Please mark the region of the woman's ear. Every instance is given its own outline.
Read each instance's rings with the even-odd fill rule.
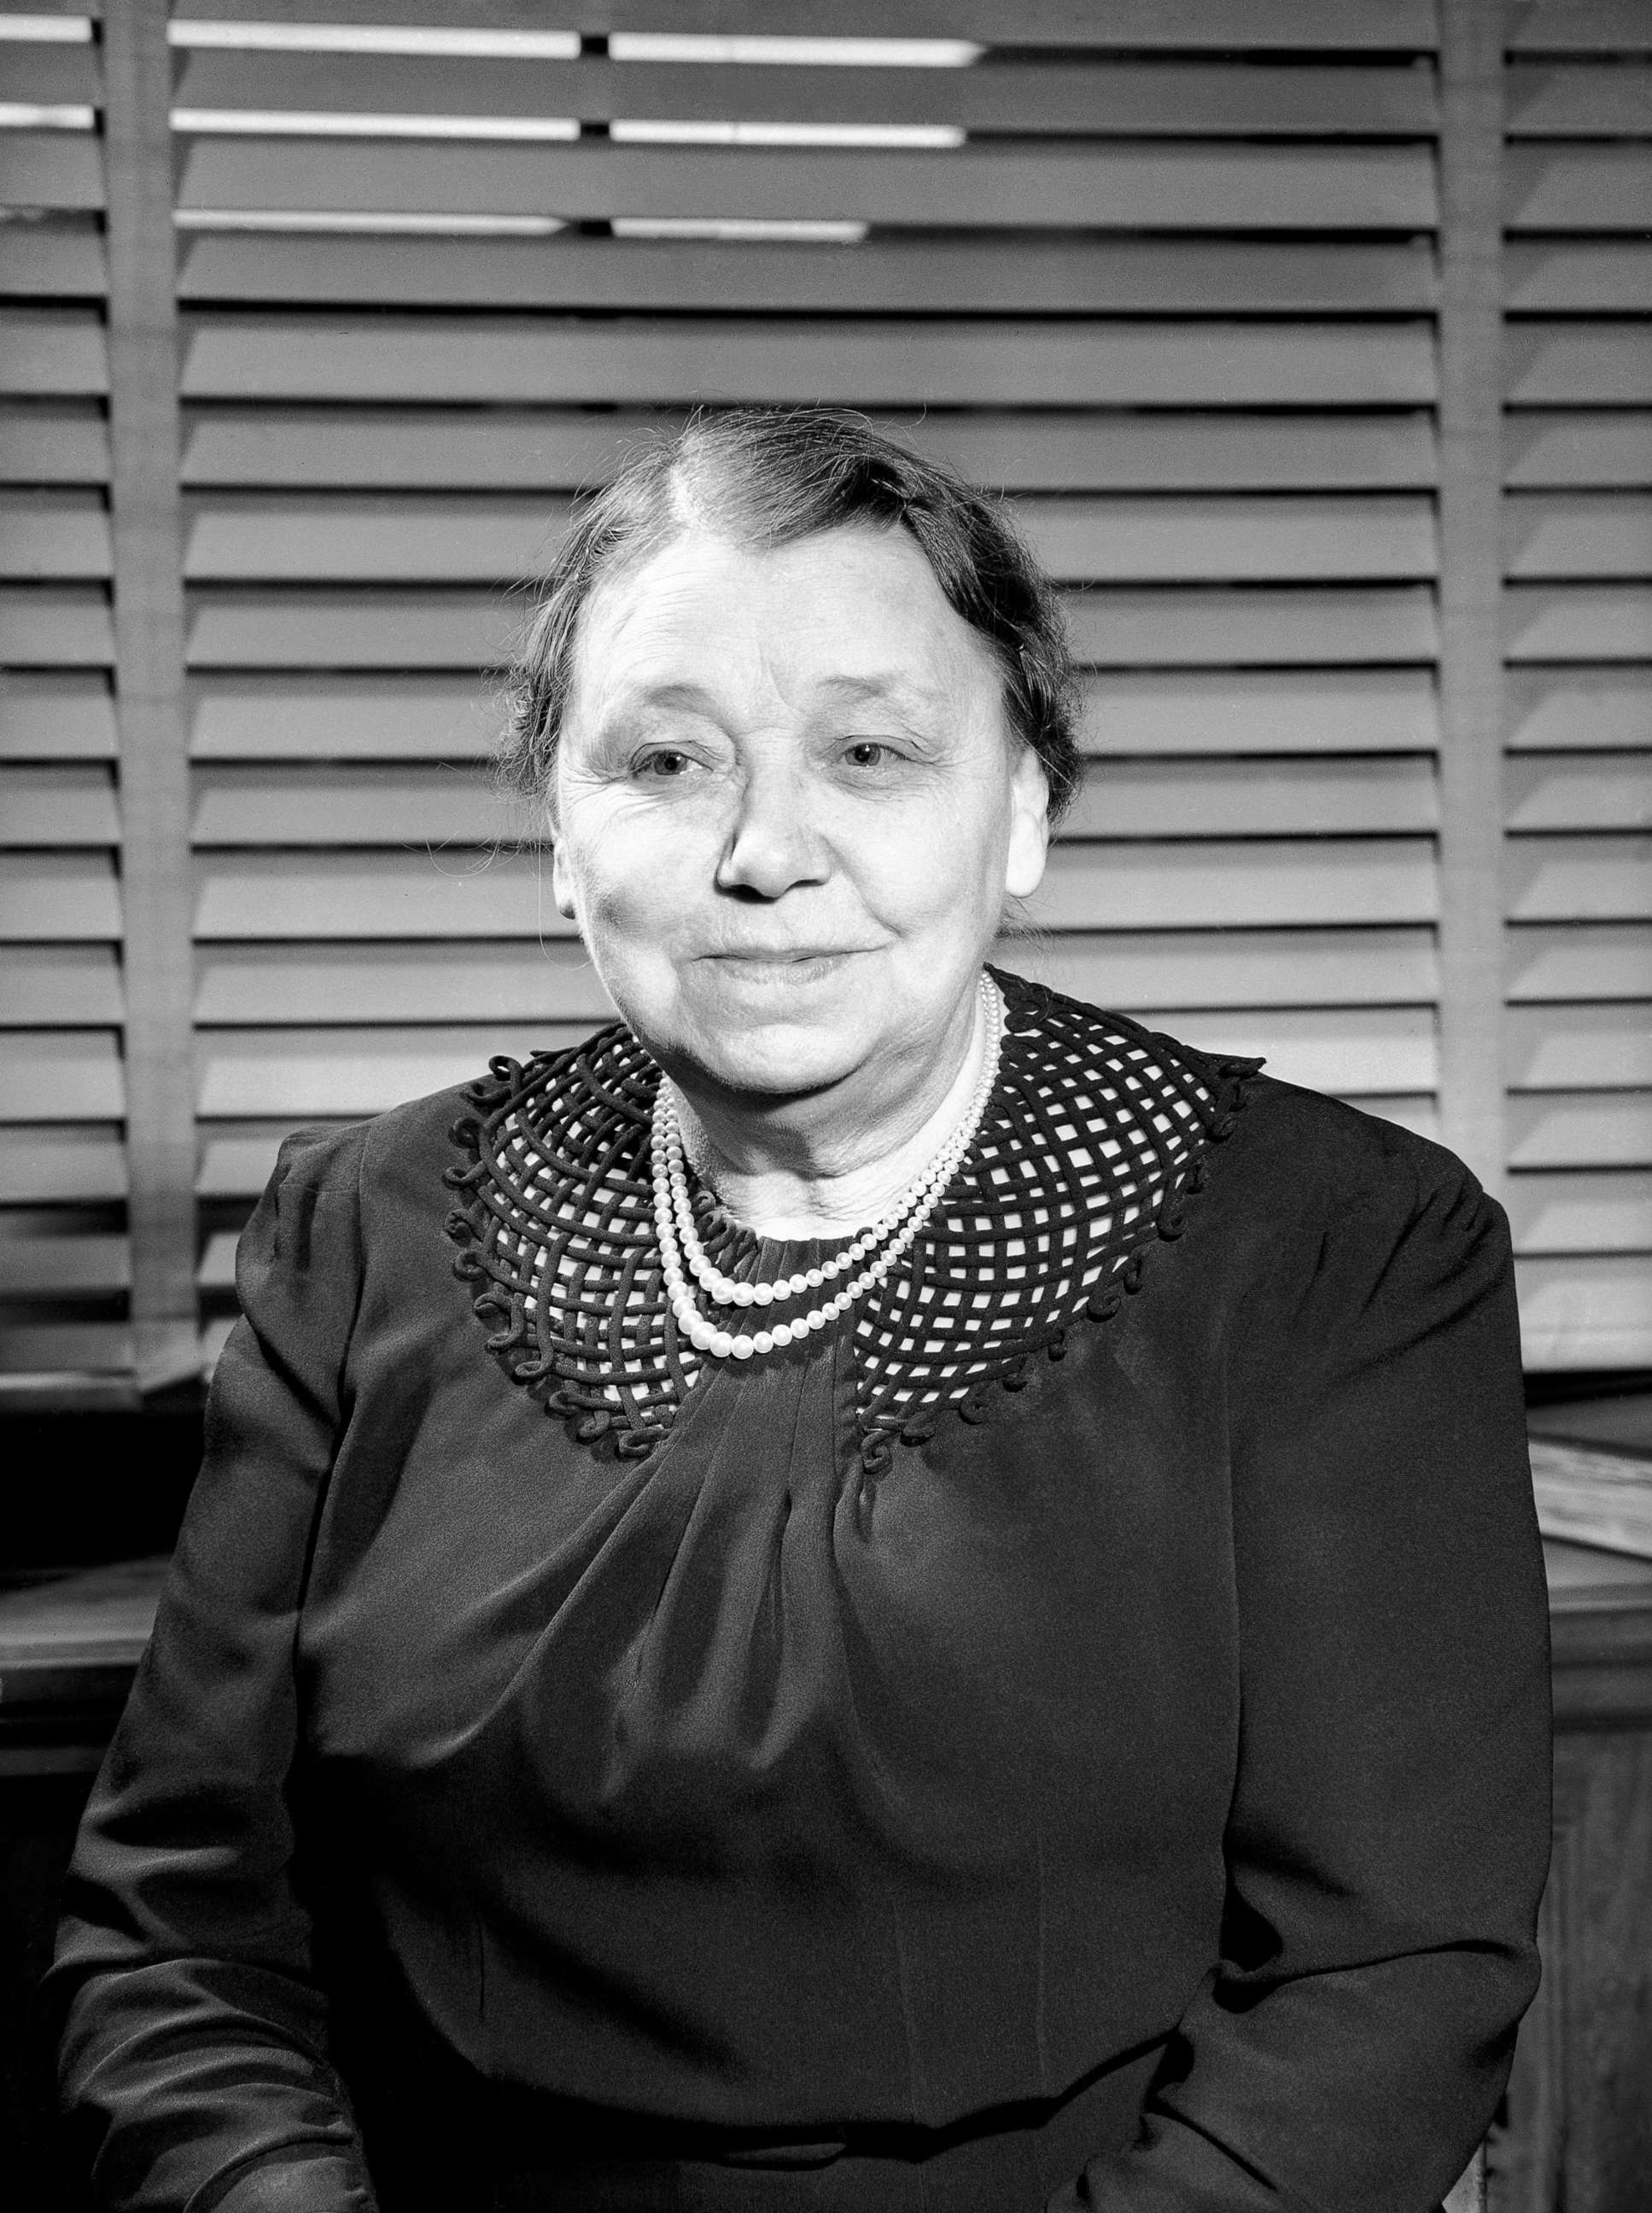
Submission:
[[[1048,778],[1043,763],[1031,746],[1023,745],[1013,771],[1011,794],[1012,810],[1005,875],[1005,890],[1011,897],[1026,898],[1036,891],[1044,875],[1050,834]]]
[[[540,800],[546,832],[552,848],[552,884],[553,900],[558,912],[566,919],[576,919],[576,909],[572,877],[566,862],[559,820],[559,796],[557,786],[557,764],[553,759],[550,778]]]
[[[571,873],[565,860],[564,844],[556,836],[553,828],[551,877],[553,900],[558,912],[566,919],[576,920],[576,904]]]

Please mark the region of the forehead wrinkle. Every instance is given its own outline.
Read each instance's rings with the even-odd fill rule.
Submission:
[[[882,660],[888,643],[861,638],[850,625],[835,643],[849,666],[832,666],[835,655],[819,651],[826,606],[791,615],[792,635],[765,635],[764,591],[734,594],[735,622],[721,631],[716,666],[705,669],[700,575],[667,570],[638,594],[635,569],[611,575],[598,585],[586,610],[576,652],[576,692],[584,692],[586,716],[592,725],[674,705],[734,705],[736,692],[743,716],[762,713],[756,693],[798,712],[807,699],[885,701],[898,712],[906,705],[924,715],[955,713],[982,675],[989,679],[996,708],[1002,712],[1002,676],[988,648],[948,606],[911,604],[903,608],[918,668],[856,670],[852,661],[869,646]],[[789,551],[747,548],[708,532],[717,551],[731,552],[759,573]],[[680,537],[652,552],[641,571],[669,558]],[[898,579],[896,598],[911,600],[915,578]],[[933,581],[919,549],[912,546],[914,558]]]

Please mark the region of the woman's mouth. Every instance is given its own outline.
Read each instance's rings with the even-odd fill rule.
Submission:
[[[803,947],[778,949],[753,949],[723,952],[706,956],[714,966],[735,980],[756,983],[802,984],[820,979],[835,973],[868,948],[854,948]]]

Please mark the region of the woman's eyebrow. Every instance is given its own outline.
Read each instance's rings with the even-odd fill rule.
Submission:
[[[714,690],[691,680],[668,680],[654,683],[626,681],[617,686],[602,709],[601,719],[605,724],[630,718],[651,709],[680,707],[698,710],[714,710],[717,703]],[[814,686],[816,693],[844,702],[883,702],[895,706],[921,709],[934,704],[939,695],[935,688],[895,672],[871,676],[841,674],[825,677]]]
[[[910,677],[893,673],[887,675],[863,677],[846,675],[832,676],[822,680],[819,691],[848,700],[886,701],[894,704],[923,707],[932,704],[938,696],[934,687],[912,680]]]

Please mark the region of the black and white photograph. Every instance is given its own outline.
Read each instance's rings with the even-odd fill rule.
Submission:
[[[1652,2213],[1652,0],[0,0],[0,2213]]]

